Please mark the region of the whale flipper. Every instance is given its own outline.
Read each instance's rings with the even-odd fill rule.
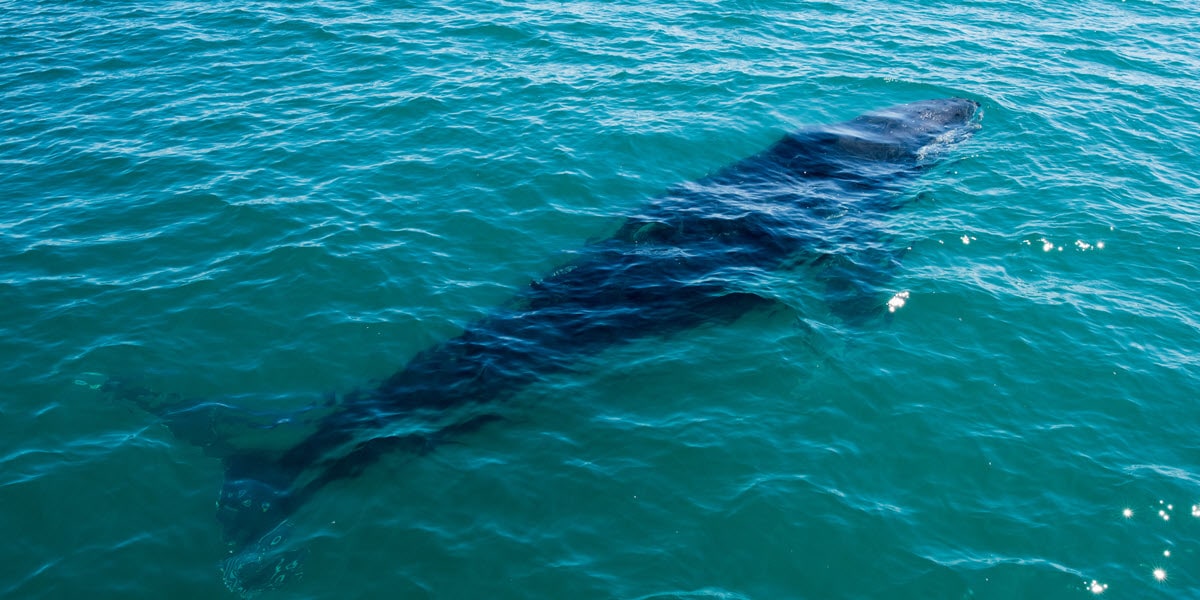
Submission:
[[[826,255],[816,263],[817,273],[815,278],[824,284],[823,297],[831,312],[843,322],[852,326],[860,326],[889,315],[887,308],[888,293],[885,287],[891,280],[890,275],[899,267],[899,252],[881,249],[867,249],[850,254],[844,253]]]

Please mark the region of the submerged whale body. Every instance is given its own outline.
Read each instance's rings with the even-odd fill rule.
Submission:
[[[245,596],[276,585],[297,572],[303,552],[285,543],[289,517],[327,483],[354,476],[388,452],[426,453],[441,440],[472,430],[498,418],[481,407],[511,395],[548,374],[567,369],[582,356],[647,336],[658,336],[704,324],[729,322],[770,301],[745,290],[758,273],[827,260],[823,281],[833,313],[852,319],[885,309],[876,291],[894,258],[886,250],[880,254],[877,231],[882,218],[901,203],[905,186],[978,127],[977,102],[955,98],[916,102],[867,113],[849,121],[792,132],[767,149],[697,181],[676,186],[627,219],[611,238],[583,247],[573,261],[531,285],[503,307],[465,329],[460,335],[423,351],[376,388],[348,394],[334,411],[315,423],[315,431],[290,449],[273,451],[238,448],[201,423],[196,406],[111,379],[104,388],[161,416],[178,437],[200,445],[223,462],[226,473],[216,515],[233,550],[223,565],[226,585]]]

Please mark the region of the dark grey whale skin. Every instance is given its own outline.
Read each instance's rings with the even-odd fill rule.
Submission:
[[[881,260],[865,258],[878,250],[878,225],[888,212],[899,207],[907,185],[979,126],[977,102],[951,98],[916,102],[870,112],[849,121],[792,132],[767,149],[697,181],[677,186],[628,219],[611,238],[581,248],[573,261],[525,289],[506,306],[470,326],[458,336],[423,351],[375,389],[351,393],[299,443],[283,452],[235,448],[197,420],[210,419],[186,403],[164,402],[162,395],[112,380],[104,388],[161,416],[178,437],[199,445],[224,462],[226,477],[218,504],[218,517],[233,551],[223,566],[227,585],[243,595],[277,585],[298,568],[301,551],[282,544],[288,517],[328,482],[355,476],[387,452],[426,453],[440,441],[498,419],[480,406],[503,399],[543,376],[570,368],[581,356],[650,336],[659,336],[709,323],[725,323],[771,301],[744,291],[757,274],[824,260],[831,264],[823,277],[834,312],[851,319],[885,307],[875,288],[886,277],[891,255],[885,251]]]

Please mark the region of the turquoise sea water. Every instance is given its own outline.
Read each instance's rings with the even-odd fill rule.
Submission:
[[[143,412],[77,384],[104,374],[136,375],[153,388],[283,416],[386,377],[419,351],[459,332],[667,188],[759,151],[788,130],[907,101],[959,95],[982,103],[983,128],[909,190],[910,203],[883,226],[904,260],[887,287],[909,299],[889,320],[847,324],[827,305],[812,272],[780,272],[759,291],[789,308],[609,350],[527,389],[502,407],[504,419],[421,456],[391,455],[356,478],[330,484],[294,517],[293,539],[308,550],[302,576],[262,598],[975,598],[1200,598],[1200,318],[1195,317],[1200,279],[1200,7],[1186,2],[678,2],[133,2],[0,2],[0,531],[0,596],[16,598],[229,598],[218,566],[226,551],[213,511],[222,467]],[[239,445],[285,445],[296,438],[286,427],[239,432]]]

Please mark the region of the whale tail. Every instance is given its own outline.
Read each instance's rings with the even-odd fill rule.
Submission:
[[[104,375],[90,372],[75,382],[100,391],[113,399],[131,404],[158,418],[176,438],[201,448],[205,454],[222,462],[224,477],[216,504],[216,516],[229,552],[220,565],[225,586],[244,599],[302,577],[303,565],[308,553],[301,540],[293,539],[292,515],[326,484],[355,477],[385,455],[399,451],[414,456],[424,455],[459,435],[472,432],[503,417],[494,413],[481,413],[434,430],[393,435],[381,429],[359,431],[355,437],[346,433],[345,425],[361,415],[328,399],[324,404],[289,413],[252,412],[222,401],[190,399],[178,394],[159,392],[128,379],[107,377],[102,383],[91,383]],[[244,435],[260,443],[265,429],[284,429],[285,424],[301,430],[316,424],[317,433],[284,431],[287,440],[278,448],[244,448],[235,442]],[[353,394],[349,402],[359,399]]]
[[[301,578],[303,563],[309,552],[289,537],[294,527],[289,518],[297,499],[285,474],[276,472],[274,465],[253,454],[230,455],[224,462],[224,480],[217,503],[217,520],[221,523],[223,536],[230,547],[230,554],[221,563],[223,581],[230,590],[243,597],[251,597],[262,591],[279,587],[287,580]]]
[[[250,598],[264,591],[279,588],[287,581],[300,579],[303,575],[303,566],[309,554],[308,550],[290,537],[293,527],[291,520],[283,520],[260,538],[250,544],[234,550],[221,562],[222,579],[228,589],[244,598]]]
[[[189,399],[178,394],[158,392],[129,379],[111,377],[98,384],[88,382],[103,375],[90,372],[75,383],[99,390],[115,400],[129,403],[158,418],[176,438],[201,448],[207,456],[221,459],[225,476],[216,504],[216,517],[222,528],[222,536],[230,550],[221,563],[222,576],[227,588],[246,599],[301,576],[307,550],[289,538],[294,526],[289,519],[300,497],[294,487],[296,473],[282,467],[277,460],[278,452],[240,449],[232,441],[248,431],[258,432],[296,421],[295,415],[284,416],[266,413],[253,413],[223,402]]]

